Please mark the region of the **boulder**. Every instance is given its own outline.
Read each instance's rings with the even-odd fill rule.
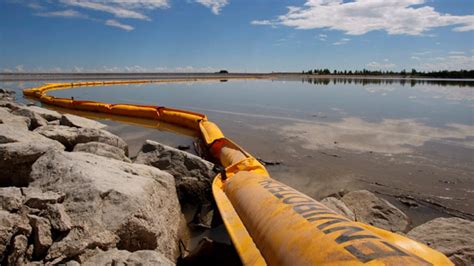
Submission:
[[[22,205],[23,199],[22,193],[20,188],[12,187],[4,187],[0,188],[0,209],[6,210],[9,211],[16,211],[20,209]]]
[[[176,181],[177,187],[181,202],[206,203],[212,200],[211,189],[211,182],[216,173],[213,170],[214,166],[213,164],[194,155],[153,141],[147,140],[142,147],[136,158],[135,163],[149,165],[165,171],[173,175]]]
[[[364,190],[354,191],[345,194],[342,198],[342,200],[350,210],[351,209],[355,216],[355,220],[361,222],[369,224],[387,230],[394,232],[405,232],[409,224],[409,218],[400,210],[385,200],[380,198],[368,191]]]
[[[13,111],[12,113],[13,115],[22,116],[27,118],[31,120],[30,121],[29,129],[32,130],[38,127],[47,125],[47,120],[45,119],[37,113],[30,110],[31,109],[24,108],[20,108],[18,109]]]
[[[29,220],[31,225],[33,229],[33,237],[34,249],[33,256],[37,258],[42,258],[45,256],[48,249],[52,245],[53,241],[51,233],[51,226],[48,220],[42,217],[37,216],[33,215],[28,215]]]
[[[58,141],[64,145],[67,150],[73,150],[74,146],[80,143],[95,142],[99,142],[114,146],[124,150],[125,154],[128,154],[128,146],[124,140],[113,134],[107,131],[99,129],[87,128],[80,128],[64,126],[49,125],[35,129],[34,132],[38,133],[48,138]]]
[[[15,235],[22,234],[28,237],[31,233],[32,229],[28,222],[28,220],[26,217],[11,213],[7,212],[9,211],[0,210],[0,261],[3,261],[5,253],[10,244],[12,239]]]
[[[454,218],[437,218],[414,228],[408,232],[407,236],[415,240],[425,244],[441,252],[451,259],[456,265],[474,265],[474,222],[468,220],[452,217]]]
[[[322,204],[339,214],[343,215],[351,220],[355,221],[355,216],[353,212],[340,200],[334,197],[328,197],[321,200]]]
[[[0,186],[27,186],[32,164],[42,155],[48,151],[55,150],[64,150],[64,146],[60,143],[33,132],[27,130],[27,128],[19,127],[18,124],[0,124]]]
[[[85,152],[94,154],[105,157],[123,161],[131,163],[131,160],[125,155],[124,150],[121,149],[104,143],[96,142],[90,142],[86,143],[81,143],[76,145],[73,150],[75,152]]]
[[[95,255],[91,257],[81,264],[85,266],[91,265],[89,266],[124,265],[160,265],[164,266],[168,265],[171,266],[175,264],[163,255],[155,251],[149,250],[142,250],[131,253],[131,252],[124,250],[111,249],[106,251],[100,251]]]
[[[0,107],[0,124],[5,124],[16,128],[16,130],[26,130],[29,128],[30,124],[30,119],[26,117],[18,116],[11,114],[7,108]],[[2,137],[0,134],[0,143],[5,143],[2,139]]]
[[[145,165],[132,164],[87,153],[79,152],[70,153],[53,151],[42,156],[33,166],[31,177],[33,181],[29,186],[41,188],[45,191],[65,192],[66,196],[63,203],[74,227],[83,228],[79,235],[74,228],[61,242],[71,239],[68,244],[58,242],[57,247],[53,244],[46,259],[52,261],[63,255],[65,250],[74,251],[78,248],[71,248],[67,245],[79,245],[83,249],[98,246],[96,238],[102,234],[108,234],[105,248],[117,247],[131,251],[142,249],[156,250],[162,253],[171,260],[175,260],[178,252],[178,235],[179,227],[182,216],[177,196],[173,177],[167,173]]]
[[[42,117],[48,121],[58,120],[61,119],[61,114],[55,111],[46,109],[41,107],[35,106],[22,106],[19,110],[26,109],[37,114]]]
[[[70,114],[63,114],[60,120],[60,124],[63,125],[72,127],[83,128],[88,128],[101,129],[106,127],[106,125],[96,121],[78,116]]]

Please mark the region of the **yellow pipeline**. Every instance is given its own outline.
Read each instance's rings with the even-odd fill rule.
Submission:
[[[24,94],[47,104],[69,109],[148,119],[169,123],[194,131],[200,135],[211,156],[223,166],[223,171],[217,175],[213,182],[213,194],[227,230],[244,265],[432,265],[453,265],[444,255],[424,245],[400,235],[368,225],[351,221],[329,209],[322,204],[299,192],[271,178],[263,165],[231,140],[225,137],[217,125],[209,121],[205,115],[188,111],[156,106],[121,104],[113,104],[91,101],[77,101],[70,99],[47,96],[46,91],[83,86],[96,86],[120,84],[138,84],[154,82],[181,82],[190,80],[183,79],[154,81],[149,80],[88,82],[49,84],[36,88],[24,90]]]

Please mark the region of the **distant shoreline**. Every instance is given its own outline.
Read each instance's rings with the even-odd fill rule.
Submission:
[[[106,73],[0,73],[0,81],[34,81],[57,80],[109,80],[116,79],[120,80],[131,79],[169,79],[176,78],[193,80],[208,79],[216,80],[237,79],[364,79],[387,80],[431,80],[454,81],[461,81],[474,82],[474,79],[456,78],[441,78],[394,75],[343,75],[333,74],[329,75],[313,74],[306,74],[290,72],[258,73],[227,73],[223,74],[219,73],[110,73]]]

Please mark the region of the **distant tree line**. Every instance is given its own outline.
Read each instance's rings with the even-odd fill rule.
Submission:
[[[446,78],[455,78],[470,79],[474,79],[474,70],[468,70],[450,71],[446,70],[440,71],[430,71],[432,72],[417,71],[415,68],[410,71],[402,70],[398,72],[397,71],[369,70],[367,69],[351,71],[353,70],[335,70],[331,71],[327,69],[313,69],[306,71],[302,71],[302,74],[313,75],[345,75],[349,76],[353,75],[360,76],[386,76],[419,77]]]

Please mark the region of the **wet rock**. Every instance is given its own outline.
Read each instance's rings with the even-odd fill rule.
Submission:
[[[408,232],[407,236],[413,239],[423,243],[441,252],[451,259],[456,265],[474,265],[474,222],[459,218],[437,218],[424,224],[418,226]]]
[[[47,120],[45,119],[37,113],[25,108],[20,108],[12,112],[13,115],[22,116],[27,118],[30,120],[29,129],[32,130],[38,127],[47,125]]]
[[[174,180],[172,176],[158,169],[143,165],[132,164],[87,153],[79,152],[52,152],[46,154],[35,162],[31,176],[34,181],[29,186],[39,187],[44,190],[61,191],[66,194],[63,204],[74,226],[79,226],[85,230],[81,239],[85,239],[88,249],[91,245],[88,238],[99,235],[104,232],[112,232],[116,238],[107,248],[119,245],[124,249],[137,250],[144,246],[162,253],[172,260],[176,258],[178,250],[178,234],[181,217],[180,207],[176,193]],[[50,260],[62,252],[54,251],[57,255],[48,255]]]
[[[15,211],[21,208],[23,200],[23,197],[20,188],[12,187],[2,187],[4,188],[0,188],[0,208],[4,210],[11,211]]]
[[[99,129],[87,128],[78,128],[59,125],[60,126],[51,125],[36,128],[34,132],[38,133],[48,138],[58,141],[64,145],[67,150],[73,150],[74,146],[80,143],[95,142],[99,142],[114,146],[124,150],[125,154],[128,154],[128,146],[125,141],[109,132],[104,130]]]
[[[14,239],[12,245],[10,254],[8,257],[8,265],[24,265],[25,263],[25,256],[27,252],[28,246],[28,239],[26,236],[22,235],[16,235]]]
[[[337,213],[342,215],[354,221],[355,221],[355,216],[353,212],[340,200],[334,197],[328,197],[321,200],[321,203]]]
[[[355,220],[361,222],[376,226],[394,232],[404,232],[407,228],[409,224],[409,218],[400,210],[385,200],[380,198],[368,191],[363,190],[346,193],[342,198],[342,200],[348,208],[352,210],[355,216]]]
[[[33,256],[37,258],[41,258],[45,256],[48,249],[53,243],[51,232],[51,226],[48,220],[44,218],[38,216],[32,215],[28,215],[29,220],[31,225],[33,229],[33,233],[34,249]]]
[[[176,265],[168,259],[163,255],[155,251],[148,250],[144,250],[138,251],[132,253],[128,251],[124,250],[111,249],[107,251],[100,251],[95,255],[84,261],[82,265],[86,266],[105,265],[164,265]]]
[[[179,196],[182,203],[192,202],[193,203],[207,203],[212,199],[211,190],[211,180],[216,174],[213,170],[214,164],[204,160],[197,156],[153,141],[147,140],[142,147],[136,158],[135,163],[149,165],[165,171],[173,175],[176,181]]]
[[[0,261],[3,261],[5,253],[12,240],[13,237],[18,234],[22,234],[26,236],[30,235],[32,229],[28,222],[28,218],[15,214],[7,212],[9,211],[0,210]]]
[[[88,128],[101,129],[106,127],[106,125],[96,121],[78,116],[70,114],[63,114],[60,120],[60,124],[63,125],[72,127],[83,128]]]
[[[42,117],[48,121],[58,120],[61,119],[61,114],[55,111],[46,109],[41,107],[35,106],[22,106],[19,110],[25,109],[35,113]]]
[[[29,187],[27,188],[22,188],[22,192],[25,196],[25,200],[24,204],[30,208],[41,209],[46,209],[47,204],[51,204],[60,203],[64,200],[65,196],[63,193],[57,193],[52,191],[48,191],[44,192],[40,189],[35,187]]]
[[[73,225],[70,218],[62,204],[48,204],[45,209],[41,214],[42,216],[47,218],[50,222],[52,229],[61,232],[65,232],[69,231],[72,227]]]
[[[121,149],[104,143],[96,142],[90,142],[86,143],[81,143],[76,145],[73,150],[75,152],[85,152],[95,154],[101,156],[118,160],[131,163],[131,161],[125,154],[124,150]]]
[[[26,186],[28,182],[31,166],[39,157],[48,151],[55,150],[64,150],[64,146],[58,142],[27,130],[25,124],[25,128],[23,128],[13,124],[0,124],[0,186]]]

